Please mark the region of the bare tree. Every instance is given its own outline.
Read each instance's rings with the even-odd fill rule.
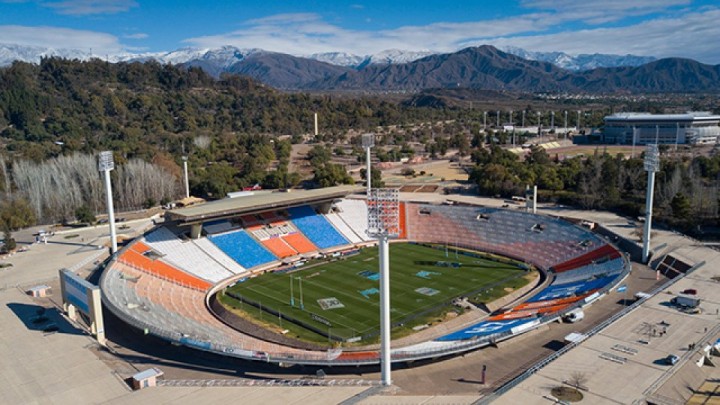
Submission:
[[[568,381],[569,384],[577,389],[579,389],[583,388],[586,383],[588,379],[587,375],[583,372],[579,371],[576,371],[572,372]]]
[[[85,205],[97,213],[105,210],[104,185],[97,167],[96,157],[92,155],[75,154],[70,156],[63,156],[48,160],[40,164],[26,161],[16,161],[13,165],[13,179],[18,190],[28,199],[39,221],[43,222],[73,219],[78,207]],[[177,179],[166,170],[158,166],[140,160],[134,159],[123,165],[118,165],[113,183],[116,206],[119,210],[139,208],[149,201],[160,202],[163,198],[172,199],[178,196],[179,185]]]
[[[196,137],[195,137],[193,141],[194,145],[201,149],[206,149],[210,146],[211,142],[211,138],[209,136],[205,135],[200,135]]]

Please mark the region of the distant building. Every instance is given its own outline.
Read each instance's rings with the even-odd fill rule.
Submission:
[[[670,144],[716,144],[720,136],[720,115],[713,115],[708,112],[689,112],[684,114],[666,114],[634,113],[619,113],[604,117],[603,139],[606,143],[629,144],[636,144],[640,145],[649,143]]]

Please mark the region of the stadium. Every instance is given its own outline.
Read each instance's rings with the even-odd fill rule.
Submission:
[[[122,248],[105,268],[100,281],[103,305],[116,317],[140,331],[175,344],[230,357],[286,365],[339,366],[375,365],[380,363],[376,325],[371,322],[377,315],[376,241],[368,235],[368,205],[356,186],[341,186],[324,189],[256,194],[167,211],[163,222]],[[553,216],[535,214],[518,209],[403,201],[399,203],[400,233],[391,246],[392,293],[393,344],[390,356],[394,364],[448,357],[495,344],[540,328],[600,299],[630,273],[630,260],[611,241],[579,223]],[[475,323],[468,325],[431,321],[448,312],[461,312],[465,304],[484,307]]]

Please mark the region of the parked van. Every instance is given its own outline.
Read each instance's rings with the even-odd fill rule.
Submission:
[[[671,300],[671,303],[678,306],[688,308],[697,308],[700,304],[700,299],[692,295],[684,294],[679,294]]]
[[[585,318],[584,317],[584,313],[582,309],[583,308],[577,308],[567,313],[563,318],[566,322],[575,323],[580,321]]]

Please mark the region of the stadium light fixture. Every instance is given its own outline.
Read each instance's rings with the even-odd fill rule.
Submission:
[[[371,190],[368,200],[368,235],[377,238],[379,243],[380,296],[380,324],[381,346],[380,350],[381,374],[382,385],[389,386],[392,382],[391,377],[390,314],[389,239],[398,237],[400,232],[399,223],[399,189],[381,188]]]
[[[652,217],[653,201],[655,174],[659,169],[660,163],[658,144],[648,144],[645,155],[644,166],[645,169],[648,173],[648,179],[646,197],[646,211],[643,238],[643,244],[642,257],[643,263],[647,263],[649,258],[650,242],[650,237],[652,225]]]
[[[112,151],[104,151],[99,154],[98,161],[98,170],[104,172],[104,174],[106,193],[106,202],[108,213],[108,221],[110,229],[111,247],[111,253],[114,254],[117,252],[117,240],[116,235],[114,213],[111,182],[110,175],[110,171],[114,169],[114,160]]]

